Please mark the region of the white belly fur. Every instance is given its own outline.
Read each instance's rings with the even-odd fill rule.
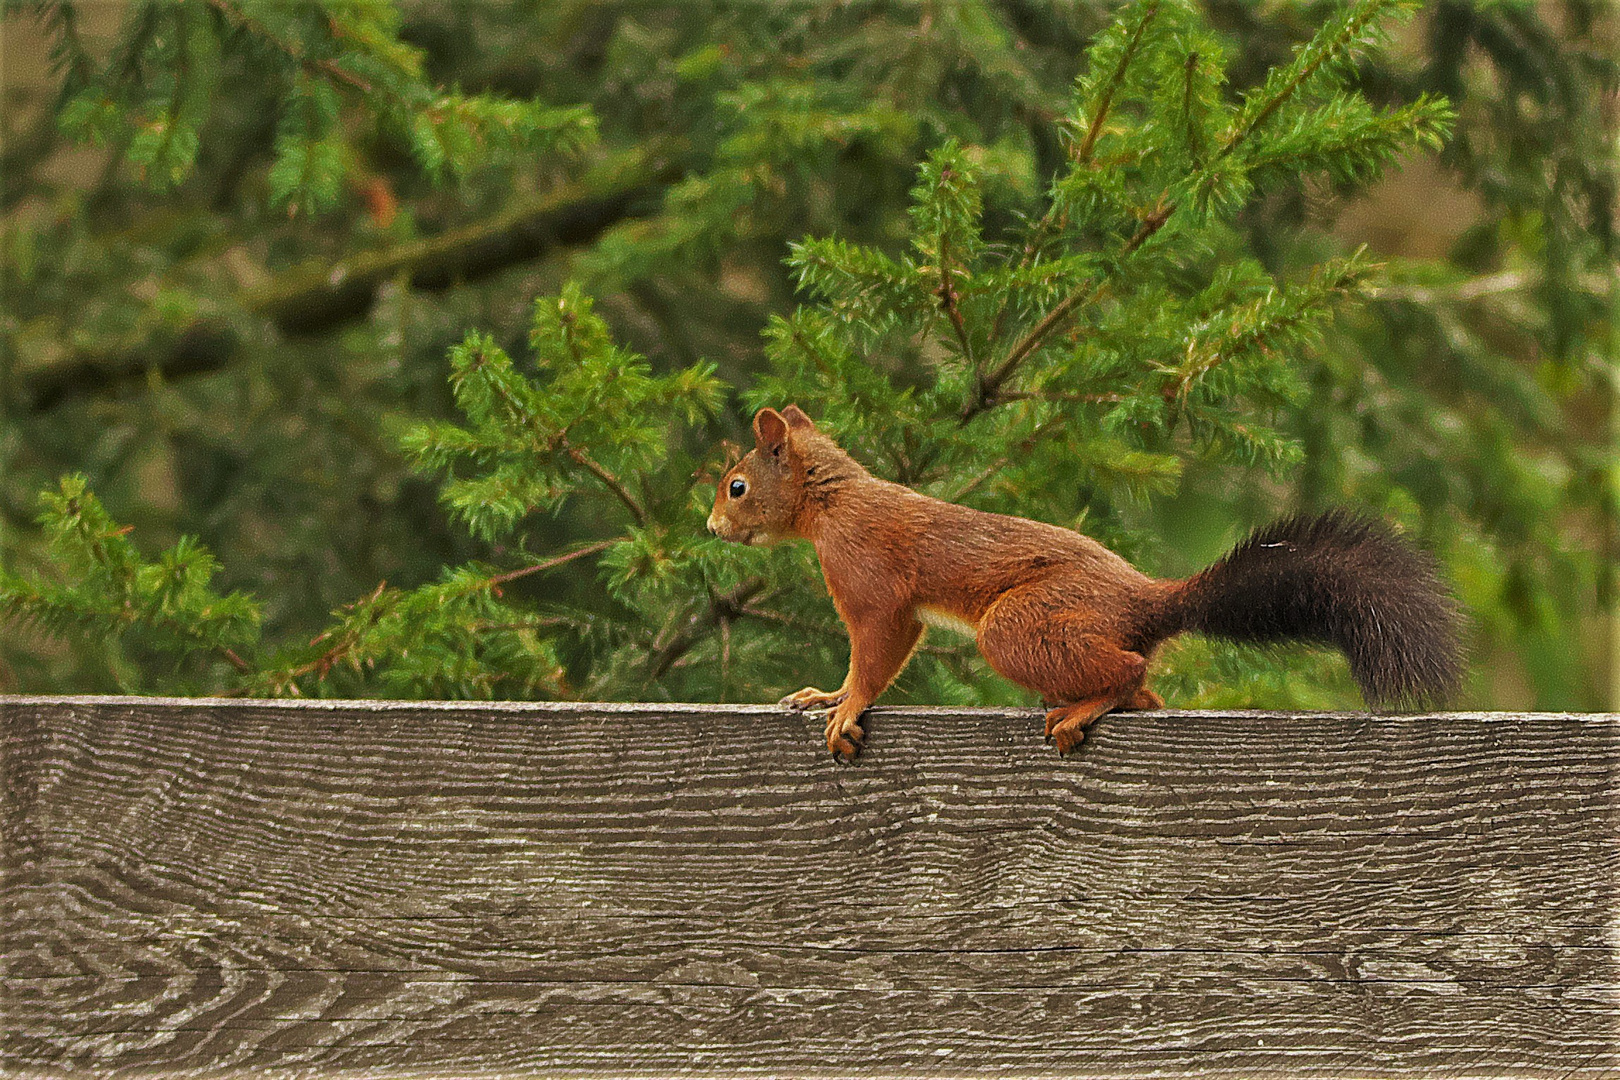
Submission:
[[[941,609],[919,606],[916,610],[917,619],[926,625],[962,634],[971,637],[976,637],[977,627],[968,621]]]

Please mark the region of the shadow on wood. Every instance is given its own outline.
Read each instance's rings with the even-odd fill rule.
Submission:
[[[821,720],[768,707],[266,702],[3,698],[3,1068],[7,1074],[475,1074],[530,1073],[856,1075],[1179,1074],[1612,1076],[1620,1066],[1614,921],[1620,716],[1498,715],[1407,716],[1156,713],[1105,717],[1077,757],[1061,761],[1042,743],[1036,710],[875,709],[868,752],[855,766],[836,765],[820,743]]]

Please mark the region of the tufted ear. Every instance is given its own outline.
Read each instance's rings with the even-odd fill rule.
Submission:
[[[773,409],[768,407],[760,410],[754,418],[753,426],[756,437],[757,450],[779,457],[788,438],[788,425],[784,417]]]
[[[783,410],[782,415],[788,426],[794,429],[807,429],[814,430],[815,426],[811,418],[795,404],[790,404]]]

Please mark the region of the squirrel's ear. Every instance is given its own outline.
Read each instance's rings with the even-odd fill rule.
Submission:
[[[757,446],[760,450],[774,454],[778,453],[786,443],[788,434],[787,423],[781,414],[768,407],[762,409],[756,414],[753,424]]]
[[[796,429],[814,429],[815,425],[809,416],[805,413],[795,404],[790,404],[783,410],[782,415],[789,427]]]

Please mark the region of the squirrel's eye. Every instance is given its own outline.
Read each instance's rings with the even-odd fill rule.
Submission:
[[[730,482],[729,489],[729,494],[731,498],[739,498],[745,494],[747,490],[747,485],[746,481],[740,478],[735,478]]]

